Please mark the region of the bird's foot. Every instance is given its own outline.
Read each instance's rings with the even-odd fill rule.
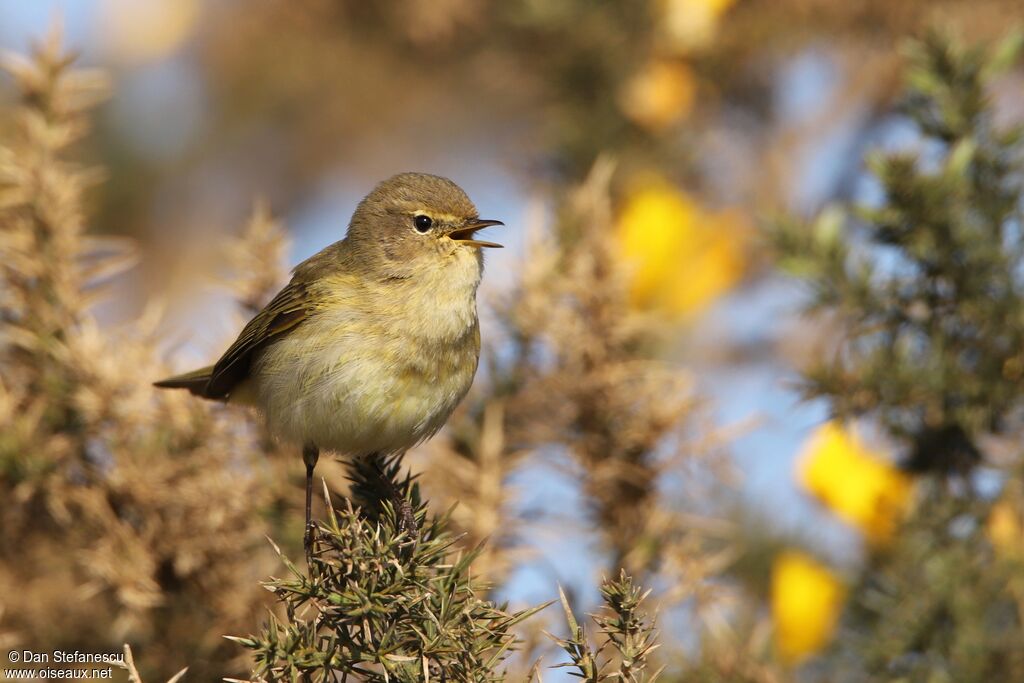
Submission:
[[[307,565],[307,568],[311,567],[313,554],[313,542],[315,531],[315,523],[311,520],[306,523],[304,538],[304,547]]]
[[[402,497],[397,503],[396,508],[398,515],[398,525],[397,529],[399,534],[403,534],[407,533],[413,538],[418,537],[419,527],[415,515],[412,504],[408,499]]]

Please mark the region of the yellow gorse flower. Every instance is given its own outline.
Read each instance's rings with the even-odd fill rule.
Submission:
[[[709,213],[688,195],[678,190],[662,179],[655,179],[628,196],[620,215],[617,228],[624,262],[630,273],[630,300],[635,307],[645,310],[658,310],[673,316],[684,316],[698,313],[739,281],[745,266],[743,222],[735,212]]]
[[[1024,526],[1022,526],[1020,514],[1011,501],[1003,499],[995,503],[989,513],[986,523],[986,533],[990,541],[998,553],[1003,557],[1011,556],[1018,557],[1024,554]]]
[[[660,33],[666,46],[676,52],[683,53],[709,46],[715,37],[720,19],[730,6],[734,4],[735,0],[655,0],[654,6]]]
[[[676,60],[653,60],[645,65],[626,83],[619,97],[620,107],[629,118],[642,127],[655,132],[661,131],[686,116],[692,107],[696,90],[696,78],[689,66]]]
[[[796,664],[825,647],[833,636],[845,599],[846,589],[841,580],[825,566],[805,553],[794,551],[783,551],[773,561],[771,581],[771,607],[774,624],[774,637],[778,656],[787,663]]]
[[[831,421],[819,428],[811,437],[800,462],[799,476],[803,486],[842,519],[861,530],[872,542],[884,542],[890,538],[908,505],[912,489],[912,479],[882,458],[881,454],[870,450],[852,433],[837,422]]]

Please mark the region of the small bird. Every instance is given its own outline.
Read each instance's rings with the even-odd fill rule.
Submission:
[[[345,237],[296,266],[290,282],[246,325],[237,338],[214,365],[156,382],[158,388],[183,388],[200,397],[256,407],[261,411],[272,434],[285,441],[301,445],[306,471],[305,530],[304,543],[308,557],[312,541],[311,505],[313,472],[322,448],[352,457],[394,454],[405,450],[437,433],[469,390],[479,361],[480,339],[476,294],[483,270],[482,248],[503,246],[474,238],[477,231],[503,222],[480,219],[472,202],[459,186],[444,177],[419,173],[402,173],[380,183],[357,205]]]

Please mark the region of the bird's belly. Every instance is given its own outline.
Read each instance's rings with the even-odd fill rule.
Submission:
[[[443,425],[471,385],[477,362],[478,338],[475,327],[463,339],[429,354],[409,340],[387,339],[366,345],[358,339],[341,337],[334,343],[315,346],[304,340],[286,338],[268,348],[257,362],[258,393],[270,430],[282,438],[298,443],[314,443],[320,448],[352,455],[405,450],[433,434]]]

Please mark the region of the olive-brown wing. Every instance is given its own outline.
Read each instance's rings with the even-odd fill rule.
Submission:
[[[214,366],[205,392],[206,398],[226,398],[236,385],[248,377],[254,352],[271,342],[296,329],[309,314],[308,294],[305,285],[294,279],[275,296],[268,305],[245,326],[235,341],[226,351]]]

